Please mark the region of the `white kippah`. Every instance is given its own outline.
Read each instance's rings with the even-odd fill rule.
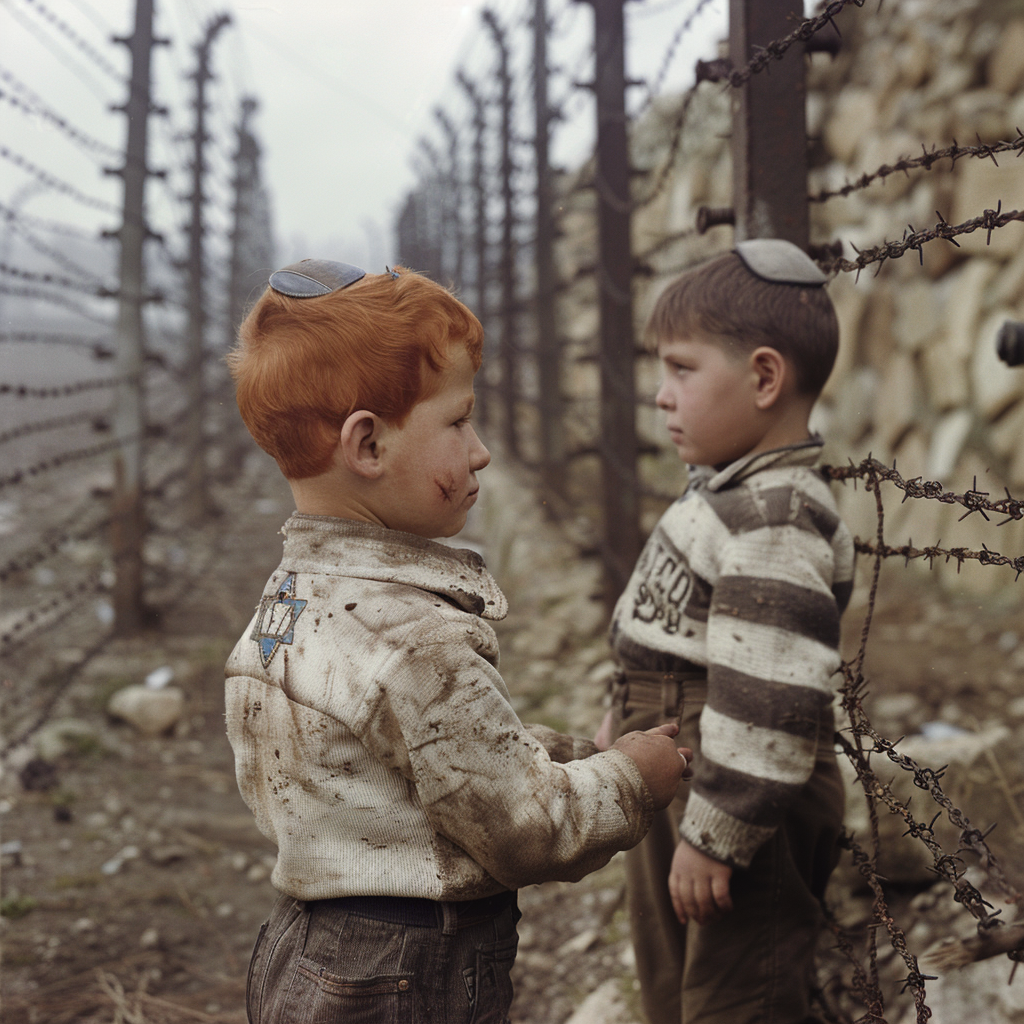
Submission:
[[[802,249],[790,242],[780,239],[749,239],[736,244],[734,251],[739,255],[748,269],[756,276],[768,282],[819,287],[825,284],[828,278]]]

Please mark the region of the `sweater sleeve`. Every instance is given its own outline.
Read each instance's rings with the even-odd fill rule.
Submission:
[[[701,716],[701,752],[680,833],[687,841],[710,856],[733,866],[746,867],[758,848],[775,832],[786,810],[810,776],[815,762],[820,722],[832,699],[832,678],[839,666],[839,609],[832,591],[834,554],[820,508],[795,489],[768,509],[732,529],[721,553],[721,574],[714,588],[707,622],[708,698]]]
[[[473,648],[471,631],[446,622],[422,626],[378,666],[354,728],[363,744],[382,763],[400,772],[408,781],[435,831],[464,850],[495,879],[510,889],[549,880],[576,880],[606,863],[616,851],[634,846],[648,830],[653,811],[651,796],[632,759],[614,750],[564,764],[554,762],[545,748],[518,719],[497,670]]]

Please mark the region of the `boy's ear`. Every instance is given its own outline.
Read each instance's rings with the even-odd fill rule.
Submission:
[[[384,423],[378,416],[366,410],[359,410],[349,415],[343,424],[336,452],[336,456],[350,472],[368,479],[377,479],[381,474],[383,468],[381,439]]]
[[[760,346],[750,354],[750,367],[756,375],[756,389],[754,398],[755,406],[762,410],[767,410],[776,404],[792,372],[785,359],[778,350],[769,346]]]

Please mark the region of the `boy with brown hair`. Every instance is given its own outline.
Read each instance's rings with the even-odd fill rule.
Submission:
[[[657,818],[644,842],[626,854],[629,905],[643,1004],[651,1024],[785,1024],[813,1021],[814,948],[821,923],[820,899],[837,858],[844,797],[833,746],[832,676],[839,667],[839,620],[851,592],[854,548],[817,463],[823,441],[807,428],[811,409],[832,368],[838,345],[837,321],[819,269],[797,246],[778,240],[750,240],[671,283],[656,303],[647,331],[665,372],[656,400],[678,453],[690,466],[689,486],[657,524],[615,609],[609,636],[621,668],[612,706],[595,741],[601,749],[626,730],[679,723],[678,740],[696,751],[692,781]]]
[[[286,522],[283,558],[226,667],[226,718],[240,792],[279,853],[271,881],[282,893],[257,940],[246,989],[250,1024],[308,1024],[323,1020],[507,1021],[517,937],[516,888],[551,879],[576,880],[642,839],[655,809],[668,805],[685,765],[673,742],[674,724],[625,736],[602,754],[589,742],[521,725],[497,668],[498,646],[490,621],[505,615],[505,598],[477,555],[434,542],[462,529],[489,456],[472,426],[474,375],[481,362],[482,331],[476,318],[444,288],[405,270],[371,276],[347,264],[311,259],[278,271],[241,328],[239,344],[229,357],[242,416],[257,442],[276,459],[293,490],[297,512]]]

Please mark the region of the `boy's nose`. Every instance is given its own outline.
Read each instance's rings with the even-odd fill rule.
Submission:
[[[470,447],[470,465],[473,472],[479,471],[487,466],[492,459],[488,450],[483,444],[472,425],[469,429],[473,430],[473,441]]]
[[[667,386],[667,381],[663,380],[660,385],[655,397],[655,403],[658,408],[663,410],[667,410],[673,407],[670,390]]]

